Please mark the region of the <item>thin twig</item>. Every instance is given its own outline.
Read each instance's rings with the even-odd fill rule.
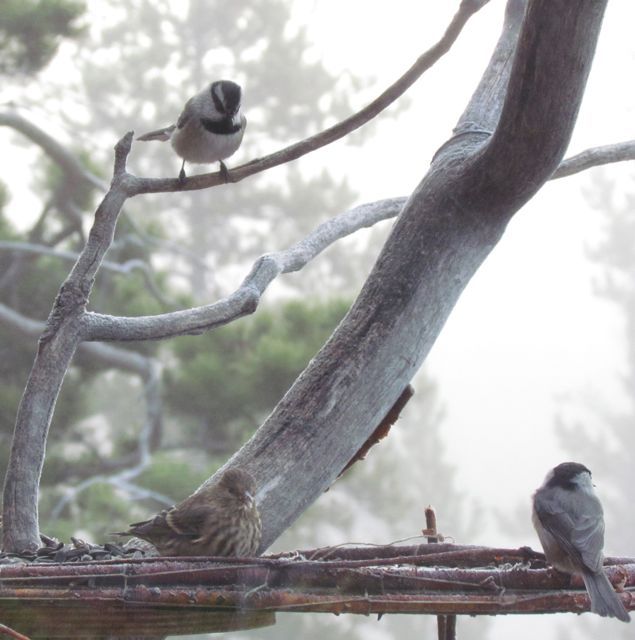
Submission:
[[[236,291],[215,303],[185,310],[151,316],[137,317],[116,317],[90,312],[85,313],[84,339],[105,341],[162,339],[179,335],[194,335],[224,324],[255,311],[262,295],[272,281],[280,274],[298,271],[337,240],[398,214],[407,199],[403,197],[383,200],[358,206],[321,224],[307,236],[287,249],[264,255],[257,259],[249,273]]]
[[[563,160],[550,179],[556,179],[572,175],[593,167],[600,166],[606,164],[631,160],[635,160],[635,140],[631,140],[624,142],[590,148],[578,154]]]
[[[438,640],[456,640],[456,615],[437,615],[437,624]],[[425,510],[426,528],[425,532],[428,537],[428,544],[438,544],[441,537],[438,532],[436,514],[432,507],[428,506]]]

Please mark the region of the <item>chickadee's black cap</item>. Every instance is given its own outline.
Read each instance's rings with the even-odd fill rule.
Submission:
[[[230,80],[220,80],[212,83],[210,89],[215,106],[220,113],[232,115],[240,108],[242,91],[240,85]]]
[[[553,475],[547,484],[553,486],[559,486],[565,488],[573,488],[573,479],[578,475],[585,472],[591,475],[591,471],[583,464],[575,462],[565,462],[556,466],[553,470]]]

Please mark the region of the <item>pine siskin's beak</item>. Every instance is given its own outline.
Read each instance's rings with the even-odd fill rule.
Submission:
[[[255,497],[251,492],[247,491],[246,491],[244,495],[245,495],[245,501],[247,505],[251,508],[254,508],[256,505]]]

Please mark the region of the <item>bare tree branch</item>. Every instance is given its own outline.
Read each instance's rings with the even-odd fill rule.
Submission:
[[[130,478],[138,476],[145,469],[147,465],[143,465],[111,476],[97,475],[92,476],[76,484],[68,486],[63,489],[63,495],[55,504],[51,510],[50,517],[53,520],[57,519],[68,505],[76,501],[81,494],[87,489],[96,484],[109,484],[125,492],[133,499],[137,499],[141,500],[150,498],[162,505],[166,506],[170,506],[174,504],[175,500],[161,493],[145,488],[139,486],[129,481]]]
[[[153,376],[154,361],[138,353],[104,344],[92,343],[81,344],[80,351],[90,356],[105,367],[115,368],[139,375],[143,379],[147,379]],[[44,322],[34,320],[25,316],[5,305],[0,302],[0,323],[30,338],[39,338],[44,331],[46,326]]]
[[[114,249],[129,245],[145,247],[149,245],[157,246],[164,251],[187,258],[188,261],[197,268],[207,271],[211,271],[212,269],[205,260],[192,251],[178,242],[154,236],[143,231],[137,227],[134,232],[118,237],[110,247]]]
[[[189,334],[198,334],[236,319],[255,310],[262,295],[268,286],[278,275],[299,270],[334,242],[363,228],[370,227],[379,221],[396,216],[407,199],[403,197],[383,200],[358,206],[323,223],[307,236],[287,249],[260,256],[239,288],[229,296],[209,305],[159,315],[122,318],[89,312],[84,315],[83,340],[150,340]]]
[[[38,338],[44,329],[45,323],[31,319],[23,315],[6,305],[0,303],[0,323],[14,330],[19,332],[23,335],[33,338]]]
[[[67,487],[63,495],[51,511],[51,518],[57,518],[68,504],[74,501],[84,490],[97,483],[108,483],[126,492],[134,499],[152,498],[160,504],[167,506],[173,504],[174,500],[159,492],[144,488],[132,482],[136,478],[149,466],[152,460],[152,452],[157,449],[160,443],[163,417],[162,412],[161,379],[162,375],[160,363],[150,358],[145,358],[147,367],[142,376],[144,384],[144,394],[146,414],[144,424],[137,437],[137,450],[130,456],[116,460],[101,460],[101,469],[93,470],[93,475],[78,484]],[[127,351],[113,349],[107,345],[97,344],[84,344],[79,347],[98,347],[92,354],[107,362],[111,357],[114,361],[113,367],[121,363],[121,352],[127,356]],[[107,468],[109,475],[103,473]]]
[[[626,161],[635,160],[635,139],[630,141],[590,148],[563,161],[552,176],[552,180],[572,175],[588,169],[606,164]]]

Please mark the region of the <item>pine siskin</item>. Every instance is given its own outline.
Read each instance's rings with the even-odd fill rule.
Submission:
[[[162,556],[254,556],[260,544],[261,522],[255,501],[255,481],[249,473],[240,469],[234,468],[226,471],[217,483],[190,496],[178,504],[158,514],[150,520],[132,524],[127,532],[118,532],[117,535],[133,535],[152,543]]]

